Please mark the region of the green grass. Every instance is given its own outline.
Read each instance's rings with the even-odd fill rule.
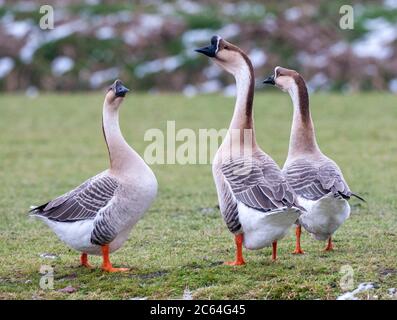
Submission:
[[[234,255],[233,237],[227,230],[216,207],[217,199],[209,165],[153,165],[160,186],[158,199],[144,218],[136,225],[124,247],[111,256],[114,266],[132,266],[132,271],[124,274],[104,274],[99,269],[89,270],[78,267],[78,254],[68,248],[41,222],[27,217],[28,206],[42,203],[67,191],[108,166],[108,159],[100,127],[102,95],[43,95],[35,99],[19,96],[0,96],[0,299],[123,299],[142,297],[167,299],[180,298],[187,286],[195,299],[318,299],[333,299],[341,294],[339,270],[344,264],[353,267],[355,285],[365,281],[375,282],[378,286],[362,298],[388,298],[387,289],[397,286],[397,183],[396,96],[382,94],[342,95],[316,95],[312,97],[312,111],[322,151],[339,163],[352,190],[367,198],[367,205],[352,199],[352,216],[337,232],[335,238],[336,251],[327,254],[321,251],[325,244],[311,239],[306,232],[303,236],[303,247],[306,252],[303,256],[290,255],[294,245],[293,231],[279,243],[279,261],[271,263],[271,248],[254,251],[245,250],[246,266],[233,268],[221,265],[222,261],[232,259]],[[166,128],[166,120],[176,120],[176,128],[225,128],[229,123],[234,103],[233,99],[219,96],[202,96],[189,99],[176,95],[149,96],[132,93],[127,98],[121,112],[122,130],[128,142],[142,154],[148,143],[143,141],[144,132],[150,128]],[[287,151],[292,108],[288,95],[258,92],[255,101],[255,122],[259,144],[282,166]],[[43,290],[39,288],[40,265],[53,265],[55,272],[54,290]],[[71,294],[56,291],[70,285],[78,290]],[[59,259],[51,260],[39,257],[41,253],[57,254]],[[98,267],[101,262],[100,257],[92,257],[90,261]]]

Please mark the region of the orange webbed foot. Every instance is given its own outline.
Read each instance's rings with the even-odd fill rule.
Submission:
[[[102,253],[103,259],[102,270],[108,272],[124,272],[129,271],[129,268],[114,268],[111,263],[109,257],[109,245],[105,245],[103,246],[102,247]]]
[[[291,253],[294,254],[305,254],[305,253],[301,248],[297,248]]]
[[[235,260],[237,261],[224,262],[224,265],[231,266],[238,266],[245,265],[245,261],[243,260]]]
[[[108,272],[112,273],[119,272],[126,272],[130,270],[129,268],[115,268],[110,265],[111,266],[102,266],[102,270]]]

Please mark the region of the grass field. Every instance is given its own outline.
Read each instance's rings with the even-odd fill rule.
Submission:
[[[19,96],[2,95],[0,99],[0,299],[128,299],[138,297],[166,299],[181,298],[185,289],[189,288],[194,299],[334,299],[343,293],[340,284],[342,266],[349,265],[354,269],[354,287],[363,282],[375,282],[376,288],[362,294],[361,298],[391,299],[387,289],[397,287],[397,103],[396,96],[383,94],[339,95],[313,95],[311,102],[318,140],[323,152],[339,163],[352,190],[366,198],[367,205],[352,199],[352,216],[337,232],[335,238],[336,251],[327,254],[321,251],[325,243],[313,240],[307,233],[303,234],[304,256],[291,255],[294,245],[293,231],[279,243],[279,260],[271,263],[271,248],[255,251],[245,251],[246,265],[242,267],[227,267],[220,263],[234,258],[234,243],[219,214],[210,165],[156,165],[152,167],[159,181],[159,196],[152,208],[134,229],[124,247],[112,255],[113,265],[133,267],[130,272],[122,274],[103,274],[99,268],[101,260],[98,256],[90,259],[98,267],[92,271],[77,266],[79,254],[67,248],[43,223],[27,217],[30,205],[40,204],[69,190],[108,166],[107,153],[101,130],[102,94],[42,95],[35,99]],[[127,98],[121,110],[121,126],[127,140],[141,155],[148,143],[143,141],[144,132],[150,128],[165,129],[167,120],[176,120],[176,128],[225,128],[229,123],[235,100],[219,96],[202,96],[189,99],[178,95],[149,96],[132,93]],[[258,92],[255,102],[255,122],[259,144],[282,166],[287,151],[292,108],[288,95]],[[40,277],[39,270],[42,265],[53,265],[55,274],[54,290],[42,290],[39,286]],[[69,286],[76,288],[75,293],[65,293],[58,290]],[[57,259],[42,258],[43,253],[55,254]]]

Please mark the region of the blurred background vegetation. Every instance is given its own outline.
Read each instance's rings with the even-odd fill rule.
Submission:
[[[24,91],[29,95],[34,95],[41,91],[99,90],[116,78],[121,78],[135,90],[166,91],[177,91],[189,95],[222,91],[226,95],[232,95],[235,90],[232,78],[212,65],[210,61],[194,52],[194,48],[208,43],[211,35],[218,34],[243,48],[251,56],[258,80],[269,74],[275,66],[280,65],[296,69],[305,77],[311,90],[347,91],[378,90],[397,92],[397,0],[349,1],[342,0],[324,1],[316,0],[294,1],[224,1],[206,0],[202,1],[180,0],[171,1],[143,0],[139,1],[87,0],[22,1],[0,0],[0,91]],[[51,30],[41,30],[38,24],[42,15],[39,11],[40,6],[45,4],[53,5],[55,17],[55,28]],[[354,30],[343,30],[339,27],[340,7],[346,3],[354,7]]]

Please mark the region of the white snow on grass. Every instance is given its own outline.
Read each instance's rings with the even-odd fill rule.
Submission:
[[[375,288],[374,284],[370,282],[366,282],[359,284],[359,286],[354,290],[350,292],[347,292],[337,298],[337,300],[358,300],[360,299],[355,296],[358,294]]]
[[[186,287],[183,293],[182,300],[193,300],[192,291],[189,291],[191,290],[187,287]]]
[[[105,26],[103,26],[98,29],[95,34],[97,38],[101,40],[112,39],[116,35],[115,31],[113,27]]]
[[[98,88],[104,83],[108,81],[116,79],[119,75],[120,71],[119,68],[115,67],[111,68],[94,72],[91,76],[90,79],[90,86],[93,88]]]
[[[252,63],[254,68],[259,68],[266,64],[267,59],[267,55],[264,53],[263,49],[255,48],[254,49],[250,51],[248,55]]]
[[[60,76],[73,69],[74,65],[74,61],[70,57],[64,56],[59,56],[52,61],[51,67],[53,75],[58,76]]]
[[[297,7],[293,7],[288,9],[284,12],[284,16],[286,20],[291,21],[295,21],[297,20],[303,15],[302,10],[301,8]]]
[[[390,9],[397,9],[397,0],[385,0],[384,2],[384,6]]]
[[[397,27],[385,19],[381,17],[379,18],[371,19],[366,21],[364,25],[370,31],[361,39],[354,42],[352,46],[352,49],[355,55],[359,57],[370,57],[382,60],[387,59],[391,57],[393,53],[393,48],[389,45],[397,39]]]
[[[14,37],[18,39],[20,39],[24,37],[28,34],[31,29],[33,25],[31,21],[30,20],[27,20],[23,21],[11,21],[7,23],[6,24],[4,29],[6,33],[7,34]]]
[[[173,71],[182,65],[184,61],[183,57],[180,55],[175,55],[177,56],[173,56],[165,58],[158,59],[148,62],[142,64],[138,66],[137,67],[134,72],[135,74],[138,78],[142,78],[149,74],[151,74],[156,73],[162,71],[169,72]]]
[[[14,67],[15,63],[13,59],[9,57],[2,57],[4,58],[0,58],[0,79],[4,78],[6,76],[11,72]]]

